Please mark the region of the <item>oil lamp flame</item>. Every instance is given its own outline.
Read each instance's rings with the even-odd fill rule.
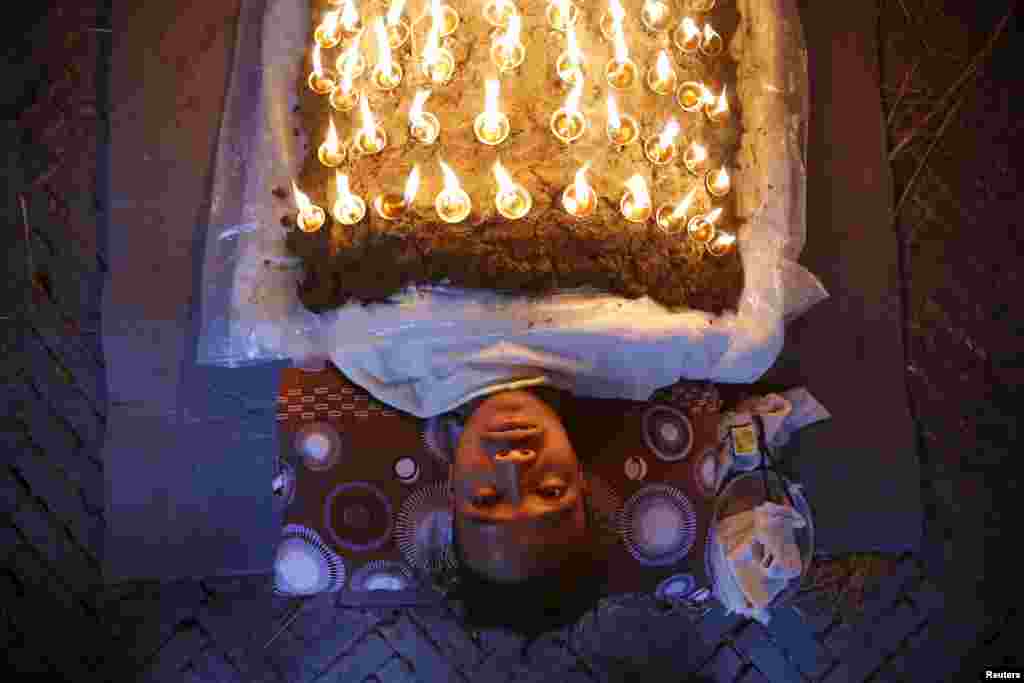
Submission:
[[[687,43],[694,38],[700,35],[700,30],[694,21],[689,17],[684,17],[681,27],[684,33],[684,38]]]
[[[333,117],[329,117],[329,126],[327,136],[325,141],[327,152],[333,155],[339,154],[339,140],[336,128],[333,121]]]
[[[696,193],[696,188],[691,188],[691,189],[675,208],[671,216],[671,220],[674,221],[682,220],[690,208]]]
[[[587,162],[576,172],[574,180],[574,191],[577,201],[581,201],[590,193],[590,188],[586,180],[585,175],[590,166],[590,162]]]
[[[716,208],[709,213],[705,216],[705,220],[709,225],[713,225],[717,219],[721,216],[723,209],[721,208]]]
[[[689,157],[694,164],[699,164],[707,160],[707,152],[705,147],[694,141],[691,145]]]
[[[360,100],[362,123],[362,132],[368,142],[376,140],[377,134],[376,123],[373,115],[369,107],[368,98],[364,96]]]
[[[366,205],[361,198],[351,193],[347,176],[336,170],[336,198],[332,209],[332,213],[336,220],[346,225],[353,225],[364,218],[366,210]]]
[[[723,166],[712,181],[712,185],[720,192],[727,190],[730,186],[730,178],[725,168]]]
[[[336,36],[338,28],[340,13],[340,9],[325,13],[321,26],[324,34],[332,37]]]
[[[343,174],[339,171],[336,171],[336,204],[345,204],[350,203],[354,197],[350,190],[348,175]]]
[[[703,37],[704,41],[711,41],[714,37],[718,35],[711,26],[708,22],[704,27],[704,35]]]
[[[405,0],[394,0],[389,9],[387,16],[387,24],[390,26],[394,26],[398,24],[405,5]]]
[[[574,25],[569,25],[567,28],[567,53],[573,65],[579,67],[582,62],[583,55],[579,47],[575,30]]]
[[[460,191],[461,187],[458,178],[452,169],[443,161],[439,161],[444,177],[444,192],[454,193]]]
[[[675,119],[673,119],[666,125],[665,129],[659,137],[658,145],[664,149],[670,147],[673,143],[679,131],[679,125]]]
[[[656,76],[662,81],[668,81],[671,77],[672,69],[667,51],[661,50],[659,53],[656,63]]]
[[[616,102],[613,94],[609,93],[607,108],[608,110],[608,125],[612,130],[616,130],[621,127],[621,120],[618,111]]]
[[[313,206],[307,195],[298,188],[294,180],[292,180],[292,184],[294,197],[301,216],[309,216],[313,211]]]
[[[625,184],[629,192],[632,196],[633,205],[638,209],[650,208],[651,200],[644,177],[637,174],[627,180]]]
[[[499,186],[499,195],[510,193],[514,192],[516,188],[513,180],[498,159],[494,166],[494,173]]]
[[[439,60],[441,22],[442,22],[442,14],[441,5],[439,0],[432,0],[431,5],[431,24],[428,33],[424,49],[423,57],[426,64],[431,65],[436,64]]]
[[[403,201],[406,207],[411,206],[414,201],[420,185],[420,173],[418,164],[414,166],[407,180],[403,195]]]
[[[609,11],[614,23],[621,25],[625,18],[626,14],[624,8],[619,0],[610,0],[609,5]]]
[[[654,0],[646,0],[643,10],[651,19],[655,24],[663,20],[666,7],[663,3],[657,2]]]
[[[720,247],[725,247],[731,246],[735,242],[736,238],[734,235],[727,233],[719,233],[718,239],[717,237],[716,241]]]
[[[582,97],[583,85],[583,78],[577,76],[575,83],[567,96],[566,103],[564,108],[567,115],[571,116],[578,113],[580,101]]]
[[[312,55],[313,70],[317,77],[319,78],[323,76],[323,70],[321,58],[321,52],[319,44],[315,44],[313,48]]]
[[[359,13],[355,6],[354,0],[346,0],[341,15],[341,22],[343,26],[347,31],[352,32],[356,30],[359,20]]]
[[[715,116],[727,113],[729,109],[728,104],[726,97],[726,88],[727,87],[723,86],[723,91],[718,99],[718,103],[712,113]]]
[[[614,62],[621,64],[626,63],[629,59],[629,54],[624,35],[623,25],[621,21],[616,21],[614,28]]]
[[[374,26],[377,42],[378,70],[384,74],[390,74],[392,66],[392,60],[390,44],[383,19],[378,18]]]
[[[522,18],[518,12],[510,17],[507,31],[500,40],[506,50],[511,50],[520,43],[521,26]]]
[[[413,125],[422,124],[423,112],[423,108],[427,99],[431,96],[431,91],[427,89],[422,89],[416,92],[409,114],[410,121]]]

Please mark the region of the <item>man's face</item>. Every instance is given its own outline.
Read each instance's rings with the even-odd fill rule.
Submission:
[[[576,456],[558,416],[546,403],[526,391],[510,391],[493,395],[480,404],[467,423],[458,443],[452,474],[454,493],[451,503],[463,558],[474,569],[498,581],[519,581],[558,564],[567,548],[581,537],[585,529],[584,482]]]

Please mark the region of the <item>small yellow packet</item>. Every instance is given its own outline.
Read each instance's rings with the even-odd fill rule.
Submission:
[[[752,424],[733,426],[731,430],[733,441],[735,455],[741,458],[755,456],[759,453],[756,431]]]

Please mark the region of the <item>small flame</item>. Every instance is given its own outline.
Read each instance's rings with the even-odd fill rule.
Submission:
[[[346,0],[341,16],[341,23],[347,31],[352,32],[355,30],[359,20],[359,14],[354,2],[354,0]]]
[[[705,220],[709,225],[713,224],[720,216],[722,212],[722,208],[716,208],[709,213],[705,218]]]
[[[312,60],[314,73],[320,78],[323,74],[323,70],[320,52],[320,47],[318,43],[314,45],[312,53]]]
[[[443,161],[439,160],[444,177],[444,191],[449,192],[454,192],[460,190],[461,188],[458,178],[452,169]]]
[[[484,112],[486,121],[490,126],[495,127],[499,124],[499,119],[498,114],[499,80],[491,79],[485,82],[486,93],[485,106]]]
[[[666,126],[659,138],[659,145],[664,148],[671,146],[680,129],[679,125],[675,119],[671,119]]]
[[[574,84],[567,97],[564,109],[566,113],[571,115],[578,112],[583,89],[583,78],[581,73],[577,73],[577,77]]]
[[[729,109],[726,97],[726,88],[727,87],[723,86],[723,90],[720,97],[718,99],[718,104],[711,114],[715,115],[722,114],[728,112]]]
[[[431,90],[427,89],[421,89],[417,91],[409,113],[410,122],[413,124],[419,123],[422,118],[423,110],[426,101],[431,94]]]
[[[691,143],[689,157],[696,165],[706,160],[708,157],[706,148],[695,141]]]
[[[362,120],[362,130],[368,141],[372,141],[376,139],[376,123],[373,115],[369,107],[368,101],[368,97],[362,96],[360,101]]]
[[[624,8],[619,0],[610,0],[609,5],[609,9],[613,22],[620,25],[623,23],[626,15]]]
[[[520,43],[521,26],[522,18],[518,12],[510,17],[508,27],[506,33],[500,38],[500,42],[508,49],[512,49],[515,46]]]
[[[417,194],[420,182],[420,173],[418,164],[413,167],[407,181],[403,196],[403,200],[406,206],[410,206],[413,202]]]
[[[704,35],[703,39],[706,43],[712,40],[716,37],[719,37],[717,32],[711,27],[710,23],[706,23],[704,27]]]
[[[671,216],[671,220],[675,221],[684,218],[692,203],[696,193],[696,187],[693,187],[679,203],[674,210]]]
[[[515,191],[515,184],[513,180],[499,160],[495,162],[494,171],[499,187],[499,194],[507,194]]]
[[[684,17],[681,26],[684,32],[685,41],[688,42],[700,34],[700,30],[691,17]]]
[[[730,178],[725,168],[722,167],[712,183],[718,188],[723,188],[728,187],[730,182]]]
[[[325,13],[321,26],[324,33],[328,36],[335,37],[337,32],[339,20],[340,10]]]
[[[329,153],[335,155],[339,152],[339,140],[336,128],[333,121],[333,117],[329,117],[329,127],[326,139],[326,146]]]
[[[656,23],[661,21],[664,15],[666,9],[664,4],[655,0],[648,0],[645,3],[644,10],[651,19]]]
[[[567,27],[567,53],[573,65],[578,67],[581,64],[583,55],[579,47],[574,26],[571,25]]]
[[[645,179],[640,174],[636,174],[627,180],[625,184],[632,196],[634,205],[638,208],[649,207],[651,202]]]
[[[656,64],[656,74],[659,80],[666,81],[670,78],[672,70],[667,50],[661,50],[659,53]]]
[[[578,169],[575,175],[573,189],[573,193],[575,196],[575,200],[567,196],[565,198],[565,206],[568,211],[573,212],[583,203],[590,192],[590,188],[585,178],[585,175],[591,163],[587,162]]]
[[[301,215],[307,215],[312,212],[313,205],[307,195],[298,188],[294,180],[292,180],[293,194],[298,208]]]
[[[392,59],[390,45],[383,19],[378,18],[374,26],[377,39],[377,45],[378,67],[382,72],[386,74],[390,73],[392,65]]]
[[[440,24],[441,20],[439,8],[433,11],[433,16],[426,40],[423,55],[424,62],[429,66],[436,64],[440,59]],[[441,6],[434,0],[434,5],[438,8]]]
[[[391,5],[387,14],[387,24],[390,26],[394,26],[398,24],[405,5],[405,0],[393,0]]]
[[[339,204],[343,205],[351,200],[353,196],[350,190],[348,176],[336,170],[336,200],[335,204],[336,208]],[[335,213],[343,213],[336,210]]]
[[[628,48],[625,41],[623,26],[622,22],[620,21],[615,23],[614,30],[614,58],[615,62],[621,64],[627,62],[629,58]]]
[[[717,244],[723,247],[727,247],[732,245],[736,241],[736,237],[730,233],[720,232],[715,240]]]
[[[571,13],[570,4],[571,0],[556,0],[557,8],[562,21],[568,24],[569,18]]]
[[[617,108],[616,102],[613,94],[609,92],[608,103],[608,122],[611,129],[616,130],[621,126],[621,122]]]
[[[701,101],[704,105],[713,103],[715,100],[715,98],[711,91],[702,83],[700,83],[701,93]]]

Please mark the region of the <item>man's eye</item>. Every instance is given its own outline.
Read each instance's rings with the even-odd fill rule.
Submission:
[[[484,507],[495,505],[498,499],[497,495],[491,494],[480,495],[472,499],[472,503],[477,506]]]
[[[566,490],[566,487],[548,487],[541,490],[541,494],[545,497],[551,499],[559,498],[563,496]]]

